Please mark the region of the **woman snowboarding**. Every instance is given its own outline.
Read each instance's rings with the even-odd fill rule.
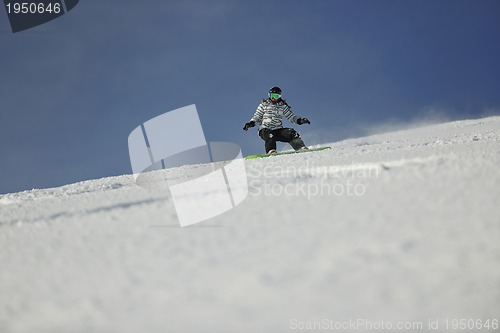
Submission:
[[[310,121],[306,118],[297,117],[292,111],[290,107],[285,100],[281,98],[282,94],[282,90],[278,87],[272,87],[268,93],[268,98],[261,101],[252,119],[244,125],[243,130],[247,131],[249,128],[253,127],[257,124],[260,124],[259,131],[259,135],[265,142],[265,149],[268,154],[277,153],[276,146],[277,141],[289,143],[295,151],[302,149],[308,149],[305,145],[299,134],[292,128],[283,128],[282,121],[283,115],[292,123],[300,125],[305,124],[310,124]]]

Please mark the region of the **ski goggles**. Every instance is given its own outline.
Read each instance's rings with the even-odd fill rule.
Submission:
[[[281,98],[281,94],[275,93],[268,93],[269,98],[273,99],[277,99]]]

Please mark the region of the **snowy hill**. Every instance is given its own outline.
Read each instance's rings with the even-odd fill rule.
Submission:
[[[130,175],[87,181],[56,188],[0,195],[0,332],[284,332],[341,328],[362,331],[384,331],[421,324],[424,331],[429,331],[429,320],[439,325],[432,331],[443,331],[457,319],[500,320],[500,116],[481,119],[453,122],[331,143],[332,150],[245,161],[250,192],[244,202],[222,215],[192,226],[180,228],[169,191],[138,187]],[[185,166],[186,171],[199,166]]]

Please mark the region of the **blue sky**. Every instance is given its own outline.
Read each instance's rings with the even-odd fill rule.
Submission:
[[[165,112],[195,103],[208,141],[230,141],[241,145],[244,155],[263,152],[263,143],[254,130],[243,132],[242,128],[271,86],[280,85],[295,114],[310,118],[311,125],[296,127],[309,144],[317,144],[365,134],[367,128],[393,122],[408,123],[431,117],[460,119],[500,114],[500,0],[370,0],[164,1],[82,0],[71,12],[42,26],[15,34],[11,33],[4,7],[0,8],[0,111],[1,193],[57,186],[83,180],[130,173],[127,139],[130,132],[141,123]]]

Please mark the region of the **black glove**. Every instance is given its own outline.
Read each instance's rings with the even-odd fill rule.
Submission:
[[[243,130],[247,131],[250,128],[255,126],[255,122],[254,121],[250,121],[248,122],[244,125]]]
[[[306,124],[310,124],[310,121],[306,118],[298,118],[297,120],[297,124],[300,125]]]

